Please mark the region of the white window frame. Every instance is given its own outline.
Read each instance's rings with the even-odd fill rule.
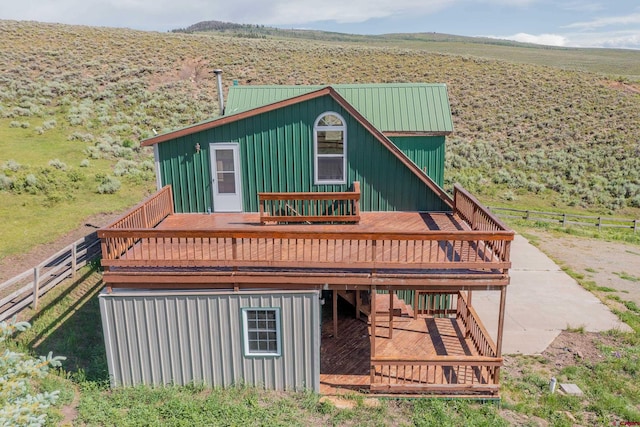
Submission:
[[[326,111],[319,115],[314,124],[313,136],[314,138],[314,185],[335,184],[347,184],[347,129],[346,122],[340,114],[332,111]],[[343,150],[342,154],[318,154],[318,131],[341,131],[343,136]],[[337,158],[342,156],[343,162],[343,176],[341,180],[322,180],[318,178],[318,158]],[[343,125],[341,126],[317,126],[321,119],[328,115],[334,115],[342,121]]]
[[[281,340],[281,334],[280,307],[247,307],[242,309],[243,344],[244,348],[244,356],[269,356],[276,357],[281,356],[282,343]],[[273,330],[249,329],[248,313],[253,311],[266,311],[275,312],[275,322],[276,344],[276,351],[267,351],[253,350],[250,348],[249,335],[250,332],[258,331],[263,332],[273,332]]]

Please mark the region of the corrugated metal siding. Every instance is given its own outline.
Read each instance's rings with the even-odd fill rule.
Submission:
[[[389,132],[453,132],[453,126],[446,84],[408,83],[393,83],[386,84],[330,85],[339,93],[370,122],[379,130]],[[226,111],[228,115],[259,107],[321,89],[327,86],[232,86],[229,90]]]
[[[399,148],[417,165],[433,180],[441,187],[444,185],[445,151],[445,136],[417,136],[399,137],[389,137],[398,148]]]
[[[362,211],[439,211],[448,209],[441,199],[425,185],[391,153],[329,96],[325,96],[234,122],[202,132],[159,144],[163,185],[173,184],[175,208],[177,212],[206,212],[207,208],[212,207],[209,156],[209,142],[239,142],[241,159],[244,212],[258,212],[257,192],[337,191],[347,191],[352,181],[360,181],[362,190],[361,207]],[[347,122],[347,185],[313,185],[313,123],[318,116],[327,111],[338,112]],[[193,148],[198,142],[202,150],[196,154]]]
[[[319,295],[317,291],[221,292],[203,292],[115,291],[110,294],[102,292],[99,299],[107,354],[107,359],[112,386],[119,386],[203,383],[214,386],[226,386],[248,384],[275,390],[294,390],[309,389],[319,392],[320,358],[320,316]],[[279,307],[281,318],[281,356],[243,356],[241,308],[257,308]]]

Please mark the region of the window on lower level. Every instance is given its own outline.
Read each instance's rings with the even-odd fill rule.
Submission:
[[[281,352],[280,323],[280,312],[279,308],[262,308],[258,309],[248,308],[242,309],[244,335],[244,352],[246,356],[279,356]]]

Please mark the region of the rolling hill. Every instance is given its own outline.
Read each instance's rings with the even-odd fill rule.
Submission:
[[[88,216],[100,212],[124,209],[154,187],[151,153],[139,147],[139,141],[156,131],[166,131],[217,115],[217,92],[213,68],[222,68],[225,87],[236,81],[240,84],[321,84],[367,82],[444,82],[448,85],[456,131],[448,140],[446,190],[457,180],[487,202],[525,206],[595,211],[640,217],[640,86],[635,79],[640,52],[605,50],[554,49],[509,43],[471,41],[450,36],[421,34],[412,35],[358,36],[317,34],[303,38],[280,34],[248,34],[244,31],[162,33],[29,22],[0,21],[0,166],[0,220],[10,225],[0,232],[0,258],[77,226]]]

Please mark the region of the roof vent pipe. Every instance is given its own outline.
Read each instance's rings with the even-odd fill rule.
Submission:
[[[222,85],[222,70],[220,69],[214,69],[213,72],[216,75],[217,79],[218,94],[219,98],[220,115],[224,115],[224,101]]]

